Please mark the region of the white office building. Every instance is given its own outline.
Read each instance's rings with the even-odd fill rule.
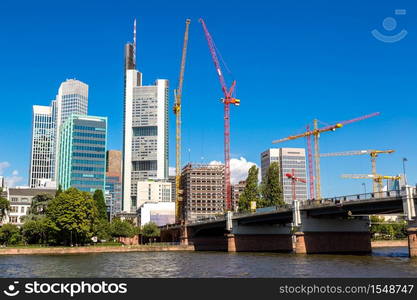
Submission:
[[[50,180],[54,179],[55,173],[55,124],[53,110],[53,106],[45,106],[33,105],[32,130],[31,152],[30,157],[29,180],[29,186],[34,187],[42,180]]]
[[[68,79],[60,85],[56,99],[52,101],[50,106],[33,105],[32,133],[31,150],[29,174],[29,186],[33,188],[38,187],[41,182],[50,181],[57,182],[57,171],[58,163],[57,159],[59,151],[58,143],[59,139],[60,126],[66,121],[71,114],[87,115],[88,111],[88,85],[78,80],[72,79]]]
[[[125,88],[124,111],[123,150],[123,212],[134,213],[138,207],[137,202],[137,190],[138,182],[146,180],[151,178],[156,179],[168,179],[168,80],[160,79],[156,80],[155,85],[142,85],[142,74],[136,70],[135,53],[135,45],[130,43],[125,46]]]
[[[276,162],[279,164],[281,184],[283,188],[283,198],[286,203],[292,203],[293,198],[292,193],[292,181],[285,176],[286,173],[292,173],[293,168],[296,177],[300,177],[307,181],[305,148],[271,148],[261,153],[261,171],[262,179],[264,179],[271,163]],[[307,200],[307,183],[299,182],[296,183],[296,196],[297,200],[302,201]]]
[[[171,182],[163,181],[148,180],[146,181],[137,181],[137,207],[139,207],[146,202],[151,202],[155,203],[160,202],[172,202],[171,193],[172,186]]]

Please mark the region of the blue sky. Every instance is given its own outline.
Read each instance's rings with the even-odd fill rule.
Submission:
[[[321,152],[369,149],[396,149],[394,154],[379,157],[378,172],[389,175],[402,172],[401,158],[406,156],[409,183],[417,182],[417,117],[417,59],[416,18],[417,4],[412,1],[278,1],[163,1],[94,1],[9,1],[0,2],[0,98],[2,105],[0,124],[0,172],[9,177],[21,177],[20,185],[26,184],[29,158],[32,104],[47,105],[55,96],[60,83],[68,78],[76,78],[90,85],[89,114],[109,116],[109,148],[121,150],[123,94],[123,45],[132,39],[133,18],[138,18],[138,68],[144,73],[144,84],[152,84],[156,78],[170,79],[171,88],[176,87],[185,19],[192,18],[183,99],[183,161],[200,161],[223,160],[223,108],[219,100],[221,92],[198,17],[204,18],[225,61],[233,72],[226,79],[237,79],[237,95],[241,100],[241,107],[231,107],[231,152],[233,158],[244,158],[259,165],[259,153],[272,146],[272,140],[303,131],[306,124],[315,118],[329,124],[377,111],[381,112],[380,116],[347,126],[334,133],[323,134],[321,138]],[[325,196],[362,192],[361,180],[340,179],[341,173],[370,173],[370,162],[367,156],[322,159],[322,182]],[[374,38],[370,32],[375,29],[386,35],[393,35],[405,29],[409,35],[395,43],[384,43]],[[174,117],[170,109],[170,165],[175,166]],[[387,17],[394,17],[398,26],[392,31],[385,30],[381,22]],[[305,140],[282,143],[283,147],[305,147]],[[394,9],[406,9],[406,15],[394,15]],[[367,182],[369,191],[372,182]]]

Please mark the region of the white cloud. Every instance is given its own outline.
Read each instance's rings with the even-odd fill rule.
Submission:
[[[20,182],[23,180],[23,177],[19,176],[19,174],[18,170],[13,170],[12,172],[12,176],[5,176],[6,185],[9,187],[14,187]],[[0,175],[5,175],[5,170],[9,168],[12,165],[8,162],[7,161],[3,162],[0,162]]]
[[[176,168],[174,167],[169,167],[169,176],[175,176],[176,174]]]
[[[3,175],[4,174],[4,170],[10,167],[10,163],[6,161],[2,162],[0,162],[0,175]]]
[[[5,178],[6,184],[9,187],[14,187],[20,182],[23,180],[23,177],[15,175],[10,176],[12,177],[7,177]]]
[[[240,159],[233,158],[230,160],[231,178],[231,183],[234,184],[238,183],[238,182],[246,179],[248,174],[248,170],[253,166],[257,164],[248,161],[243,157],[238,158]]]
[[[233,158],[230,160],[231,178],[231,183],[234,184],[238,183],[239,181],[246,180],[248,174],[248,170],[254,165],[257,166],[255,163],[247,161],[244,157],[240,157],[239,159]],[[216,165],[223,164],[221,163],[223,162],[214,160],[209,163],[211,165]]]

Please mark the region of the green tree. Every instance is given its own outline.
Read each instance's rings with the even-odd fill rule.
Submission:
[[[2,192],[3,192],[2,188],[0,188],[0,221],[2,221],[6,213],[6,211],[10,209],[10,204],[8,200],[2,196]]]
[[[55,233],[55,241],[66,245],[75,243],[78,244],[83,244],[88,241],[94,235],[94,227],[97,221],[98,216],[98,212],[91,194],[86,192],[82,192],[75,188],[69,188],[69,189],[61,193],[48,204],[47,215],[51,222],[51,226]]]
[[[55,197],[60,196],[58,195],[62,193],[62,186],[63,185],[59,184],[58,188],[55,194]]]
[[[258,185],[258,177],[259,169],[254,165],[249,169],[248,174],[246,181],[246,185],[242,193],[239,198],[238,207],[239,207],[239,211],[249,211],[250,209],[250,202],[253,201],[259,202],[260,198],[259,190]]]
[[[107,209],[104,196],[102,190],[96,190],[94,193],[93,198],[96,206],[98,210],[99,218],[99,219],[103,220],[107,220]]]
[[[10,224],[4,224],[0,229],[0,244],[5,245],[13,245],[18,244],[21,240],[22,236],[21,238],[20,230],[16,225]]]
[[[40,194],[33,197],[31,205],[29,211],[28,215],[25,218],[25,220],[35,220],[45,216],[47,208],[49,204],[52,200],[53,198],[51,195],[47,194]]]
[[[141,231],[143,236],[146,237],[159,237],[160,235],[160,230],[157,225],[154,222],[150,222],[142,226],[142,230]]]
[[[132,237],[135,235],[139,234],[138,228],[134,226],[131,222],[127,220],[123,220],[123,221],[118,218],[114,218],[110,224],[110,228],[111,236],[116,237]]]
[[[264,179],[262,185],[262,200],[259,207],[278,206],[286,204],[283,200],[283,194],[282,187],[280,181],[280,174],[279,165],[276,161],[270,164],[270,165],[267,171]]]
[[[111,227],[110,223],[106,220],[98,220],[98,222],[96,222],[95,229],[95,234],[99,240],[106,240],[110,239],[111,235]]]

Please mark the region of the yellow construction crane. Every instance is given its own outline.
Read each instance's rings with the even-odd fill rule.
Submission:
[[[180,222],[182,218],[182,193],[180,189],[181,167],[181,106],[182,92],[186,59],[188,40],[189,25],[191,20],[187,18],[186,23],[182,52],[182,57],[181,61],[179,78],[178,82],[178,86],[176,90],[174,90],[175,101],[173,109],[174,113],[176,116],[176,176],[175,180],[176,194],[176,223]]]
[[[320,165],[319,142],[320,134],[326,132],[334,131],[346,125],[356,122],[371,118],[380,114],[379,112],[366,115],[360,117],[345,121],[338,122],[332,125],[326,126],[327,127],[318,128],[318,119],[313,120],[313,129],[312,131],[308,125],[307,130],[303,133],[272,141],[273,144],[279,143],[304,137],[306,137],[309,145],[307,149],[308,153],[309,161],[309,168],[310,190],[310,197],[313,194],[312,189],[313,185],[315,185],[316,193],[316,200],[321,199],[321,184]],[[310,159],[312,155],[312,150],[310,146],[310,138],[312,135],[314,138],[314,156],[315,176],[313,176],[312,171],[312,159]]]
[[[361,155],[370,155],[371,159],[372,169],[372,174],[375,178],[377,176],[376,159],[377,158],[379,154],[390,154],[396,151],[394,150],[360,150],[356,151],[350,151],[342,152],[328,153],[322,154],[319,156],[324,157],[344,156]],[[379,181],[374,180],[373,183],[373,191],[374,193],[383,188],[382,187],[382,186],[378,187],[378,182]],[[382,180],[379,184],[383,185],[382,184]]]
[[[377,175],[371,174],[344,174],[340,176],[343,178],[362,179],[371,179],[375,182],[376,182],[378,187],[377,191],[374,191],[374,193],[378,192],[382,192],[382,184],[384,179],[389,180],[398,180],[402,177],[400,176],[390,176],[375,174]]]

